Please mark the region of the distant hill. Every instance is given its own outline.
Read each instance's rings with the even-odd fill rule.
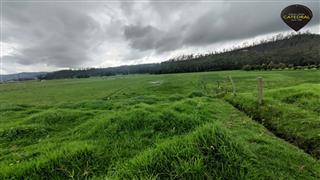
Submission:
[[[1,80],[4,81],[11,81],[26,80],[30,80],[35,79],[39,76],[47,74],[47,72],[22,72],[24,73],[11,74],[5,75],[1,75]]]
[[[300,34],[292,36],[283,36],[281,34],[270,39],[261,41],[259,44],[254,44],[250,46],[235,49],[219,53],[212,53],[201,55],[183,55],[161,63],[114,67],[110,68],[94,68],[82,70],[64,70],[46,74],[40,77],[46,79],[69,78],[84,78],[92,76],[106,76],[120,74],[131,74],[148,73],[152,74],[175,73],[210,71],[225,70],[238,70],[243,68],[264,70],[276,68],[292,68],[302,66],[308,66],[319,67],[320,63],[320,55],[319,51],[320,47],[320,35],[314,34]]]
[[[232,70],[241,69],[246,65],[266,67],[270,64],[274,64],[274,66],[281,64],[292,67],[297,66],[320,65],[320,56],[319,52],[320,46],[320,35],[312,34],[302,34],[300,35],[273,38],[256,45],[248,46],[250,47],[240,48],[218,54],[207,54],[196,57],[184,56],[188,58],[173,59],[167,62],[161,63],[161,73],[191,72],[221,70]]]

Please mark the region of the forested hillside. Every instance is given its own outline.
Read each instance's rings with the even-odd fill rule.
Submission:
[[[299,68],[306,66],[309,68],[319,68],[320,62],[319,56],[320,42],[320,35],[314,34],[300,34],[287,36],[279,35],[267,40],[263,40],[259,44],[255,44],[245,47],[241,47],[230,50],[225,50],[224,52],[199,55],[183,55],[160,63],[125,66],[106,68],[94,68],[78,70],[64,70],[46,74],[40,78],[47,79],[72,78],[84,78],[92,76],[107,76],[121,74],[141,74],[145,73],[154,74],[175,73],[196,72],[223,70],[237,70],[241,69],[250,70],[266,70],[270,69]]]

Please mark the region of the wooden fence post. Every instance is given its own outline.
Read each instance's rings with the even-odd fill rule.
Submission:
[[[231,76],[229,76],[229,79],[232,85],[233,93],[233,95],[236,95],[236,90],[234,82]]]
[[[262,77],[258,77],[257,80],[257,85],[258,95],[257,93],[258,97],[258,102],[260,106],[263,102],[263,79]]]

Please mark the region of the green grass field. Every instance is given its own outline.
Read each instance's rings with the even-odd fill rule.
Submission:
[[[320,70],[299,70],[295,71],[230,71],[161,75],[136,75],[41,81],[0,84],[0,179],[162,179],[166,178],[173,179],[320,179]],[[265,99],[262,105],[257,104],[256,79],[259,75],[264,78]],[[236,96],[231,94],[231,85],[227,76],[232,77],[236,87]]]

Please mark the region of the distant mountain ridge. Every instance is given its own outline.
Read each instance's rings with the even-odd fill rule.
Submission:
[[[40,76],[47,74],[47,72],[24,72],[20,73],[14,74],[1,75],[0,80],[5,81],[11,81],[24,80],[28,80],[37,79],[39,75]]]

